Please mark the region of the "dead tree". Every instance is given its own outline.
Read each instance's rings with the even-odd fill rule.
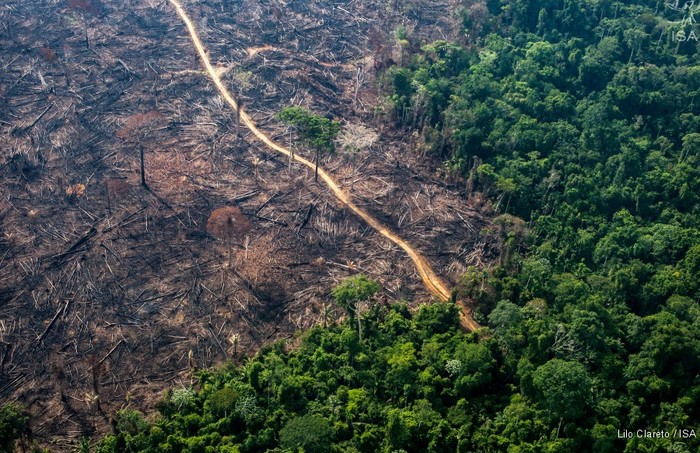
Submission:
[[[145,189],[150,190],[146,181],[145,172],[144,152],[143,141],[152,131],[155,126],[164,122],[165,118],[164,113],[153,110],[147,112],[134,114],[128,117],[120,129],[116,133],[116,137],[129,141],[137,141],[139,145],[140,175],[141,184]]]
[[[107,196],[108,212],[112,212],[113,201],[124,197],[124,196],[128,195],[131,190],[131,186],[127,183],[125,179],[119,178],[111,178],[113,179],[108,179],[105,183],[107,191]]]
[[[476,171],[481,164],[481,160],[478,156],[474,156],[472,168],[470,169],[466,183],[466,195],[468,199],[470,197],[474,189],[474,183],[476,175]]]
[[[216,238],[222,241],[228,249],[228,267],[231,268],[232,264],[233,246],[238,243],[243,243],[252,226],[250,222],[244,214],[236,207],[232,206],[217,209],[213,211],[208,220],[206,228],[207,232]]]
[[[242,101],[240,97],[237,99],[236,108],[236,140],[238,140],[240,136],[240,120],[241,116],[240,114],[242,106]]]
[[[145,177],[144,155],[144,148],[142,144],[140,144],[140,168],[141,184],[144,188],[148,190],[149,188],[146,182]]]
[[[354,182],[356,171],[356,158],[359,153],[366,150],[370,150],[379,138],[379,134],[371,129],[361,124],[350,123],[345,126],[338,138],[337,142],[343,152],[351,158],[352,162],[352,187],[354,187]]]

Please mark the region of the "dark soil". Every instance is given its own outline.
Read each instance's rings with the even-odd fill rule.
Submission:
[[[33,413],[32,434],[53,451],[68,451],[81,436],[98,436],[109,430],[109,414],[126,406],[150,411],[165,387],[191,384],[194,370],[255,353],[261,346],[322,322],[329,306],[331,320],[342,318],[342,311],[329,304],[329,291],[343,278],[361,271],[383,284],[382,301],[407,299],[418,302],[429,299],[408,257],[341,206],[310,172],[261,147],[243,128],[237,138],[234,116],[205,77],[182,23],[167,1],[9,0],[0,9],[0,300],[0,402],[18,401]],[[376,68],[396,60],[392,30],[404,23],[416,44],[451,36],[450,6],[421,0],[395,10],[387,2],[271,0],[211,1],[187,6],[211,55],[260,127],[285,144],[290,136],[272,116],[285,105],[302,104],[319,113],[375,129],[381,137],[371,150],[358,156],[355,172],[347,156],[329,156],[322,163],[357,201],[422,251],[442,277],[454,284],[467,265],[487,265],[497,251],[480,233],[488,221],[464,200],[463,183],[445,184],[439,162],[431,162],[416,149],[420,138],[393,131],[373,113],[379,98]],[[236,205],[253,223],[249,237],[233,240],[232,266],[228,267],[229,247],[205,231],[212,210]],[[139,150],[144,149],[147,189],[141,185]]]

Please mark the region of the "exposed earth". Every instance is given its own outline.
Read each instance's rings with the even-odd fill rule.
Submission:
[[[312,171],[263,146],[234,121],[236,116],[206,75],[183,24],[169,2],[143,1],[7,1],[0,9],[0,165],[0,401],[19,401],[35,415],[33,434],[54,451],[70,450],[76,439],[108,431],[110,413],[126,406],[150,410],[164,388],[191,384],[193,370],[255,353],[262,345],[340,318],[343,312],[330,303],[329,291],[345,277],[362,272],[383,284],[379,304],[398,300],[425,301],[430,298],[409,256],[342,205],[323,182],[314,183]],[[438,161],[432,161],[421,152],[420,138],[391,129],[381,115],[380,75],[386,65],[399,60],[392,31],[403,24],[417,43],[451,37],[450,5],[416,1],[412,7],[375,2],[263,1],[184,2],[223,82],[238,96],[258,127],[279,143],[294,146],[294,136],[273,118],[285,106],[297,104],[377,135],[374,145],[355,156],[340,154],[326,157],[321,164],[353,201],[418,250],[447,285],[454,285],[468,265],[486,266],[497,255],[496,244],[485,234],[487,208],[467,203],[459,181],[448,178]],[[210,213],[223,206],[238,206],[254,225],[247,238],[238,238],[229,267],[228,248],[205,231]],[[139,151],[143,147],[148,190],[141,186]],[[295,149],[301,155],[312,157],[306,149]]]

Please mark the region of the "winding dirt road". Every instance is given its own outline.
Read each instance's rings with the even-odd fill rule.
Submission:
[[[450,300],[451,293],[446,286],[434,272],[426,259],[408,244],[371,215],[356,205],[328,174],[325,170],[319,167],[318,174],[338,200],[339,200],[374,229],[399,246],[410,256],[426,288],[430,293],[444,301]],[[183,8],[177,0],[169,0],[185,24],[188,30],[193,43],[210,78],[228,104],[235,110],[240,110],[240,118],[244,125],[262,142],[275,151],[290,157],[313,170],[316,166],[312,162],[275,143],[266,135],[257,128],[248,114],[238,107],[237,102],[222,82],[218,74],[209,59],[194,25]],[[475,331],[479,326],[471,317],[468,308],[462,303],[458,301],[461,308],[460,313],[460,322],[463,328],[469,331]]]

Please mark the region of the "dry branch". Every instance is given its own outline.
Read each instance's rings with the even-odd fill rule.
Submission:
[[[305,227],[311,218],[312,212],[313,212],[314,204],[309,204],[308,208],[303,221],[301,223],[297,229],[296,232],[297,235],[300,235],[301,230]]]
[[[122,344],[123,340],[124,339],[120,339],[115,346],[111,348],[109,352],[96,364],[99,365],[100,365]]]
[[[41,335],[38,336],[36,341],[38,345],[41,343],[56,321],[59,317],[61,315],[66,311],[70,303],[69,299],[64,305],[60,307]]]

